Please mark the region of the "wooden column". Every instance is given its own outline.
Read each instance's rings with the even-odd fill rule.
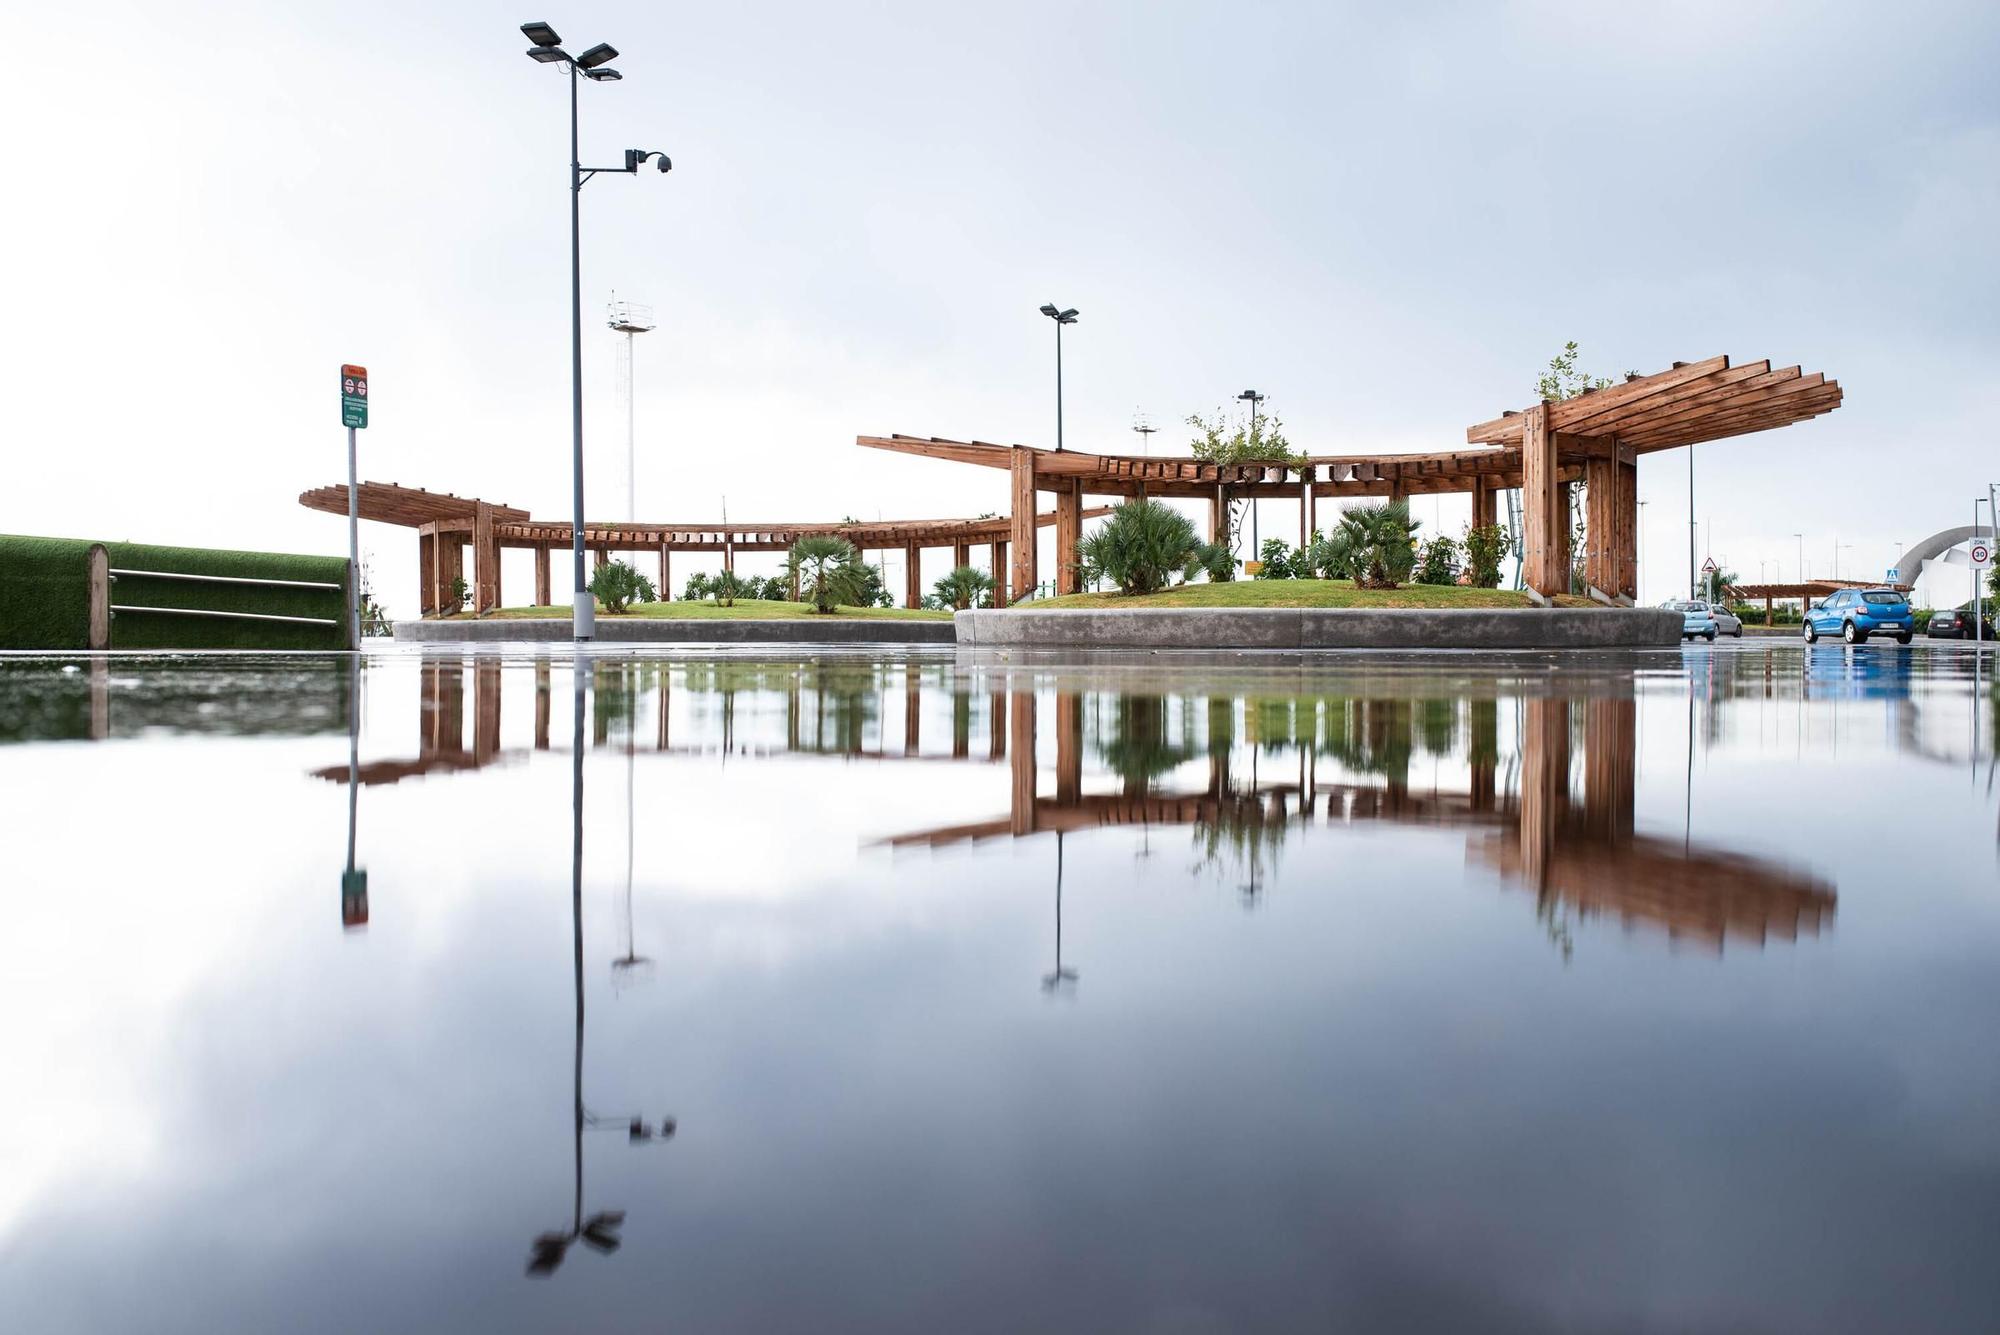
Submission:
[[[970,544],[962,540],[954,543],[953,550],[953,570],[970,566]]]
[[[1081,539],[1081,495],[1079,483],[1071,482],[1061,487],[1056,494],[1056,591],[1058,595],[1072,594],[1080,591],[1077,550]]]
[[[1603,458],[1594,454],[1585,460],[1586,550],[1584,554],[1584,572],[1587,584],[1609,595],[1619,593],[1619,580],[1616,561],[1618,516],[1619,466],[1614,453],[1607,453]]]
[[[474,610],[481,615],[499,606],[499,548],[494,537],[492,506],[480,500],[476,504],[473,525],[474,570]]]
[[[1407,500],[1401,464],[1391,464],[1385,466],[1390,487],[1388,498],[1389,503]]]
[[[535,598],[536,606],[543,607],[553,606],[551,571],[551,555],[549,543],[537,543],[534,549],[535,571]]]
[[[1011,520],[1012,568],[1010,580],[1010,601],[1017,602],[1032,596],[1038,583],[1036,509],[1036,486],[1034,470],[1034,452],[1026,447],[1014,446],[1011,450]]]
[[[733,572],[733,530],[724,533],[723,562],[723,568],[725,572]]]
[[[107,549],[101,544],[93,544],[87,549],[86,648],[93,651],[110,649],[111,645],[111,584]]]
[[[1569,749],[1568,744],[1568,703],[1566,699],[1530,698],[1523,702],[1522,766],[1518,825],[1524,878],[1539,889],[1545,887],[1559,824],[1568,804]]]
[[[474,761],[479,765],[490,763],[498,754],[500,746],[501,696],[501,665],[496,659],[480,660],[475,670],[474,691],[475,696]]]
[[[1056,799],[1059,805],[1073,806],[1079,803],[1081,795],[1081,775],[1083,744],[1081,698],[1075,691],[1059,691],[1055,700],[1056,712],[1055,723],[1057,754],[1056,765]]]
[[[669,546],[663,541],[659,548],[659,565],[660,575],[658,589],[660,600],[664,602],[673,600],[671,569],[671,552]]]
[[[535,666],[534,750],[550,750],[550,730],[552,697],[551,682],[551,665],[547,659],[538,659]]]
[[[601,568],[608,564],[611,558],[609,547],[600,546],[594,551],[594,568]]]
[[[1035,744],[1036,698],[1032,690],[1013,692],[1011,701],[1009,724],[1011,791],[1010,803],[1011,833],[1017,836],[1032,833],[1035,827],[1035,807],[1037,770]]]
[[[991,692],[989,700],[989,759],[997,761],[1005,755],[1007,735],[1007,694],[997,689]]]
[[[1584,734],[1584,819],[1587,828],[1600,837],[1621,842],[1630,838],[1634,827],[1635,798],[1636,702],[1632,697],[1592,697],[1585,705]]]
[[[1497,503],[1496,490],[1492,483],[1483,476],[1476,476],[1473,483],[1471,526],[1476,527],[1489,527],[1497,523]]]
[[[419,528],[419,610],[421,616],[428,616],[436,612],[438,605],[438,586],[437,582],[438,542],[435,530],[430,524]]]
[[[463,535],[456,531],[440,531],[436,534],[439,583],[438,605],[440,612],[451,613],[461,610],[452,593],[453,586],[463,579]]]
[[[1523,413],[1522,459],[1523,467],[1523,576],[1525,584],[1547,597],[1569,591],[1566,520],[1567,505],[1557,455],[1556,437],[1547,427],[1547,403],[1541,403]]]
[[[1226,546],[1228,542],[1228,510],[1229,500],[1226,488],[1218,484],[1214,493],[1209,499],[1208,541],[1213,545]]]
[[[1638,519],[1636,454],[1622,443],[1617,445],[1616,491],[1614,509],[1612,568],[1617,585],[1609,591],[1635,601],[1638,596]]]
[[[916,665],[912,663],[905,666],[905,708],[904,755],[914,756],[919,755],[921,707],[920,684]]]
[[[1301,485],[1299,535],[1298,546],[1301,551],[1306,550],[1310,539],[1311,525],[1313,468],[1302,469]]]
[[[992,600],[995,609],[1009,606],[1010,575],[1008,564],[1008,542],[1000,541],[990,545],[990,573],[994,583]]]
[[[921,547],[914,541],[905,543],[906,573],[906,599],[905,606],[912,609],[921,607],[923,595],[921,573]]]

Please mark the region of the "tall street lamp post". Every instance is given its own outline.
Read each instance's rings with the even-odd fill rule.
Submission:
[[[1253,389],[1247,389],[1236,396],[1238,400],[1249,403],[1249,429],[1247,438],[1254,448],[1257,434],[1259,405],[1266,399],[1265,395]],[[1254,493],[1249,504],[1252,523],[1252,542],[1249,560],[1261,560],[1261,550],[1258,531],[1258,499]]]
[[[1059,309],[1053,304],[1045,304],[1039,308],[1041,313],[1053,320],[1056,326],[1056,366],[1057,452],[1064,450],[1063,433],[1062,352],[1062,327],[1077,323],[1078,311],[1074,308]]]
[[[594,633],[594,607],[587,585],[584,539],[583,420],[580,272],[580,192],[585,182],[600,172],[636,173],[647,160],[656,159],[659,172],[669,172],[672,162],[663,152],[625,149],[623,167],[583,169],[578,150],[578,77],[598,82],[618,81],[622,73],[607,66],[620,53],[608,44],[598,44],[573,57],[562,48],[560,36],[544,21],[521,24],[521,33],[533,44],[526,54],[540,64],[559,63],[566,65],[570,78],[572,342],[573,413],[573,638],[578,641],[590,640]]]

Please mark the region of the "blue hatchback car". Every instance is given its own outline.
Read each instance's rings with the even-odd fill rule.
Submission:
[[[1679,610],[1683,615],[1682,640],[1689,641],[1701,637],[1712,643],[1717,637],[1719,626],[1708,604],[1700,601],[1684,600],[1669,600],[1663,607],[1668,610]]]
[[[1809,644],[1823,635],[1838,635],[1848,644],[1862,643],[1872,634],[1894,635],[1900,644],[1910,644],[1914,634],[1914,614],[1904,594],[1889,588],[1841,589],[1810,608],[1803,619],[1803,636]]]

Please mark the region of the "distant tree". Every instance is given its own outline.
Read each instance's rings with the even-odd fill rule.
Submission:
[[[840,604],[859,605],[867,586],[868,567],[852,544],[840,537],[822,534],[801,537],[793,545],[788,555],[788,569],[796,574],[804,600],[819,614],[832,614]]]
[[[932,594],[941,607],[960,610],[990,606],[994,582],[990,576],[974,567],[968,565],[958,567],[937,581]]]
[[[596,568],[590,581],[589,590],[610,614],[623,614],[633,601],[655,602],[657,594],[652,582],[623,560],[613,560]]]

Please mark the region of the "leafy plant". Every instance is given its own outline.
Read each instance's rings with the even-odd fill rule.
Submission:
[[[1461,549],[1457,541],[1447,535],[1438,535],[1423,543],[1414,574],[1415,583],[1431,585],[1448,585],[1456,582]]]
[[[1080,566],[1088,577],[1108,579],[1126,596],[1149,594],[1164,588],[1175,574],[1187,575],[1193,568],[1202,568],[1203,544],[1187,517],[1160,502],[1137,500],[1115,507],[1106,522],[1079,544]]]
[[[1337,527],[1332,534],[1323,536],[1315,530],[1308,545],[1300,555],[1305,567],[1305,577],[1333,580],[1354,578],[1353,537],[1344,527]]]
[[[788,553],[788,569],[796,574],[803,599],[810,604],[816,613],[831,615],[839,604],[861,605],[872,571],[862,560],[856,549],[845,539],[830,535],[808,535],[798,539]]]
[[[1462,548],[1469,571],[1471,586],[1481,588],[1498,588],[1501,578],[1501,565],[1508,548],[1507,532],[1502,525],[1495,524],[1468,527],[1463,537]]]
[[[453,611],[462,611],[471,598],[471,590],[467,581],[462,576],[454,578],[447,592]]]
[[[705,573],[697,572],[690,575],[685,583],[681,599],[692,602],[705,600],[710,594],[710,579]]]
[[[1219,409],[1211,419],[1195,413],[1187,421],[1198,433],[1190,443],[1190,452],[1196,460],[1219,464],[1269,464],[1275,466],[1304,467],[1308,457],[1302,452],[1293,450],[1283,432],[1282,421],[1273,413],[1253,413],[1252,419],[1230,430],[1226,411]],[[1231,500],[1225,518],[1224,544],[1233,555],[1240,547],[1243,514],[1249,502],[1248,497]]]
[[[1259,555],[1260,569],[1256,577],[1260,579],[1287,579],[1301,576],[1299,557],[1294,555],[1289,546],[1283,539],[1274,537],[1263,541]]]
[[[1358,587],[1392,589],[1408,578],[1415,563],[1415,532],[1418,526],[1410,517],[1406,502],[1398,500],[1386,504],[1360,506],[1345,511],[1341,517],[1341,529],[1351,550],[1355,581]]]
[[[723,570],[709,581],[708,590],[719,606],[734,606],[735,598],[759,598],[763,588],[763,581],[756,577],[740,575],[731,570]]]
[[[933,596],[942,607],[961,610],[989,606],[995,581],[987,574],[969,565],[957,567],[935,582]]]
[[[589,590],[610,614],[622,614],[633,601],[657,602],[657,593],[652,582],[625,561],[614,560],[596,568],[590,581]]]
[[[1604,389],[1612,386],[1615,382],[1607,378],[1589,376],[1578,371],[1577,364],[1579,353],[1578,344],[1573,340],[1566,343],[1563,350],[1549,363],[1548,368],[1536,381],[1537,398],[1554,401],[1562,401],[1588,391]],[[1637,376],[1637,371],[1631,371],[1628,376]]]

